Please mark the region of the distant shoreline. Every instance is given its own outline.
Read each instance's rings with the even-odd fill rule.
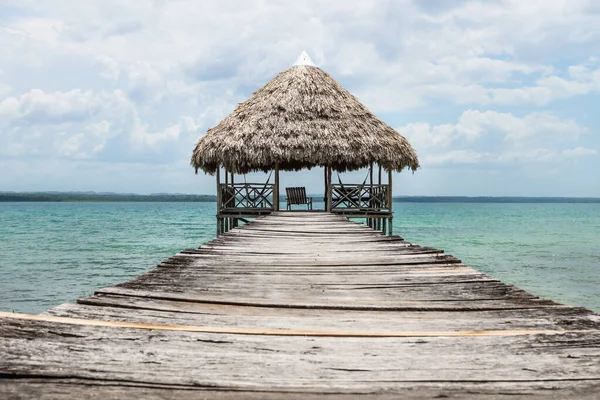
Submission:
[[[107,193],[11,193],[6,193],[0,193],[0,202],[216,202],[216,196],[212,195],[165,194],[153,194],[149,195],[129,194]]]
[[[210,195],[174,194],[163,193],[146,195],[134,194],[79,192],[0,192],[0,202],[216,202],[216,196]],[[505,196],[498,197],[486,196],[473,197],[469,196],[394,196],[394,202],[417,203],[600,203],[600,198],[562,197],[539,197]],[[323,194],[313,195],[314,200],[322,199]],[[282,201],[286,197],[281,195]]]
[[[398,197],[393,197],[394,202],[432,203],[600,203],[600,198],[565,197],[541,197],[501,196],[497,197],[487,196],[476,197],[462,196],[400,196]]]

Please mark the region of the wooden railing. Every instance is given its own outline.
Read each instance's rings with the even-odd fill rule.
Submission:
[[[256,210],[274,210],[273,193],[274,195],[274,184],[246,183],[236,183],[234,184],[219,184],[220,192],[220,205],[219,210],[231,210],[235,209]]]
[[[368,211],[389,211],[389,185],[385,184],[332,184],[332,194],[331,207],[332,211]]]

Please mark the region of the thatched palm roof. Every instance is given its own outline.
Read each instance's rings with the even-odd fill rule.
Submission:
[[[298,65],[285,70],[257,92],[248,100],[238,105],[232,113],[199,139],[193,152],[191,166],[213,174],[220,165],[236,173],[272,170],[278,163],[280,170],[297,170],[319,166],[330,166],[339,171],[354,170],[376,163],[389,170],[399,171],[405,168],[416,170],[419,166],[417,155],[407,140],[372,113],[328,74],[317,67],[305,65]]]

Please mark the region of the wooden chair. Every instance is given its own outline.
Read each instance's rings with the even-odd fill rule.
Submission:
[[[291,206],[295,204],[297,205],[301,205],[308,204],[308,209],[313,210],[312,203],[312,198],[307,196],[305,187],[291,187],[286,189],[287,205],[287,209],[291,211]]]

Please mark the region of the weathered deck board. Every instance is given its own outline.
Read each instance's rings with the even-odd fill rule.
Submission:
[[[39,316],[0,313],[0,398],[114,398],[125,397],[156,398],[235,398],[313,398],[317,397],[416,398],[427,397],[512,398],[516,396],[560,398],[596,398],[600,393],[600,316],[580,307],[564,306],[535,296],[467,266],[440,250],[413,245],[398,237],[387,237],[336,215],[324,213],[283,212],[259,219],[244,227],[236,228],[196,249],[186,249],[151,270],[127,282],[99,290],[74,304],[62,304]]]
[[[334,331],[358,332],[403,331],[420,331],[435,332],[441,329],[448,331],[530,330],[583,329],[590,329],[590,315],[575,307],[521,309],[472,312],[468,311],[424,312],[399,312],[385,311],[381,312],[365,311],[289,309],[284,319],[279,309],[263,307],[240,307],[159,300],[147,300],[130,297],[105,296],[100,298],[95,298],[87,304],[64,304],[47,311],[46,315],[77,318],[90,318],[106,321],[128,321],[168,325],[172,324],[220,327],[234,327],[241,326],[251,328],[311,330],[327,329]],[[136,312],[132,313],[130,308],[137,308]],[[442,327],[439,320],[446,320]],[[129,308],[122,308],[124,302]]]

